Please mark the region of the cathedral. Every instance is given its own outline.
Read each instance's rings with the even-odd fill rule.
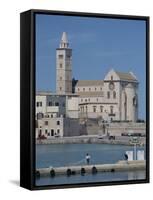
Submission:
[[[69,46],[67,35],[64,31],[61,40],[59,46],[56,50],[56,92],[37,92],[36,97],[36,138],[43,137],[51,138],[54,137],[75,136],[87,134],[97,134],[98,130],[97,129],[98,127],[97,122],[100,121],[108,123],[114,125],[110,122],[130,122],[134,123],[137,122],[138,116],[138,81],[135,75],[131,72],[121,72],[111,69],[105,76],[103,80],[78,80],[72,79],[72,50]],[[93,123],[94,129],[89,132],[90,124],[85,124],[89,121]],[[81,123],[84,122],[84,125]],[[117,131],[118,134],[118,128]]]
[[[131,72],[127,72],[127,73],[115,71],[114,69],[110,70],[106,75],[103,80],[72,80],[72,50],[69,46],[69,44],[66,32],[63,32],[59,47],[56,50],[56,93],[60,95],[69,95],[74,94],[78,95],[74,98],[78,98],[78,114],[79,118],[96,118],[100,117],[108,121],[133,121],[133,122],[137,121],[138,117],[138,81],[135,75]]]

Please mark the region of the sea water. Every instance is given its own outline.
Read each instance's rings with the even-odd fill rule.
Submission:
[[[86,164],[85,161],[85,157],[87,153],[91,156],[90,164],[102,164],[115,163],[119,161],[124,159],[124,155],[126,151],[133,151],[133,146],[120,145],[104,144],[47,144],[45,145],[41,144],[36,146],[36,168],[60,167],[66,166],[77,165],[82,165]],[[131,180],[145,179],[145,170],[139,170],[137,171],[115,172],[108,172],[98,173],[94,175],[90,174],[85,174],[84,176],[78,175],[68,177],[66,176],[56,176],[52,178],[48,176],[36,178],[36,185],[48,185],[71,184],[97,182],[122,181]],[[137,150],[144,150],[144,147],[138,147]]]

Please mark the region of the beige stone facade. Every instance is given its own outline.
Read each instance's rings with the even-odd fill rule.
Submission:
[[[112,69],[107,74],[103,80],[85,80],[77,81],[75,88],[75,92],[79,95],[79,117],[96,118],[100,117],[108,121],[136,121],[138,118],[138,97],[137,93],[138,87],[138,82],[135,76],[131,73],[125,73],[117,72]]]

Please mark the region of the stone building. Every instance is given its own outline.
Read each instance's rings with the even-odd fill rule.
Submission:
[[[131,72],[124,73],[122,72],[118,72],[112,69],[106,75],[103,80],[77,80],[73,86],[73,92],[78,95],[79,106],[78,111],[79,109],[79,118],[98,118],[100,117],[108,121],[137,121],[138,117],[138,97],[137,93],[138,87],[138,81],[135,75]],[[69,45],[67,35],[65,32],[63,32],[60,44],[60,47],[56,51],[56,94],[65,94],[72,93],[72,49],[69,48]]]
[[[81,133],[82,127],[79,123],[78,119],[71,118],[57,117],[51,117],[53,118],[47,117],[46,116],[42,118],[37,120],[36,134],[36,138],[41,138],[42,136],[49,139],[54,137],[79,136]]]
[[[81,125],[79,124],[78,111],[78,95],[74,94],[56,94],[49,92],[37,92],[36,97],[36,117],[35,115],[36,122],[36,138],[43,136],[47,137],[45,138],[60,137],[67,136],[71,136],[71,134],[75,136],[79,135],[81,130]]]
[[[81,131],[89,128],[81,124],[81,120],[85,122],[87,119],[91,120],[102,119],[102,121],[113,122],[113,121],[120,122],[136,122],[138,118],[138,81],[135,75],[131,72],[119,72],[113,69],[110,70],[105,76],[103,80],[78,80],[72,79],[72,50],[69,46],[67,35],[64,31],[59,46],[56,50],[56,93],[46,92],[37,92],[36,97],[36,119],[37,125],[36,129],[37,137],[41,133],[47,137],[70,136],[75,135],[86,134],[86,131]],[[90,131],[92,135],[93,131]]]
[[[43,117],[48,117],[52,118],[55,117],[74,118],[78,118],[78,108],[79,110],[78,103],[78,95],[76,94],[56,94],[49,92],[37,92],[36,97],[36,119],[39,119]]]
[[[137,121],[138,117],[138,97],[137,93],[138,87],[138,82],[135,76],[132,72],[126,73],[117,72],[112,69],[107,74],[103,80],[77,80],[75,88],[75,92],[79,97],[79,117],[90,118],[98,118],[100,117],[108,121]]]

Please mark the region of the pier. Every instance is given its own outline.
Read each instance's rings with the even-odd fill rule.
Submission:
[[[94,174],[106,172],[110,172],[125,171],[144,170],[145,170],[146,166],[146,161],[132,160],[134,161],[126,161],[122,160],[114,164],[102,164],[88,165],[70,166],[58,167],[40,168],[36,170],[36,177],[47,176],[56,177],[54,176],[64,175],[69,176],[78,174],[82,175],[89,174]]]

